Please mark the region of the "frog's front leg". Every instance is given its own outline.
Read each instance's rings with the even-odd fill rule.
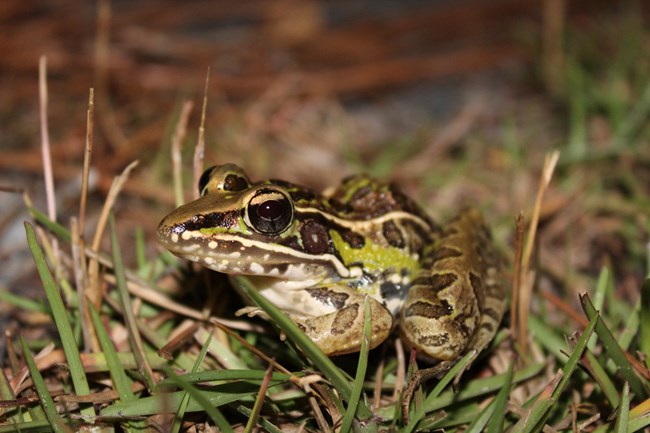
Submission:
[[[275,302],[305,333],[326,355],[330,356],[356,352],[360,350],[363,332],[364,314],[364,300],[366,295],[344,285],[332,285],[300,289],[299,294],[293,293],[294,305],[281,305],[282,301]],[[374,348],[388,337],[393,327],[393,318],[389,311],[377,300],[370,297],[371,334],[370,348]],[[295,303],[296,298],[301,300]]]

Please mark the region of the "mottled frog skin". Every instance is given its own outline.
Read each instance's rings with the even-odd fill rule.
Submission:
[[[397,324],[402,341],[421,355],[447,366],[470,349],[482,350],[495,334],[504,310],[504,292],[500,274],[500,261],[481,216],[476,210],[465,210],[443,227],[437,225],[408,197],[393,185],[364,176],[348,177],[337,187],[320,194],[309,189],[279,180],[269,180],[253,183],[240,167],[229,164],[209,168],[200,180],[201,198],[177,208],[160,222],[157,233],[161,244],[175,254],[217,271],[233,275],[246,274],[259,291],[282,310],[328,355],[351,353],[360,350],[363,322],[363,301],[367,294],[370,298],[372,326],[371,347],[375,347],[387,338]]]

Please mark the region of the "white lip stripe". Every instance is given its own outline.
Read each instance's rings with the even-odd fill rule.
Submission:
[[[327,219],[347,228],[353,229],[358,228],[368,228],[373,225],[382,224],[389,220],[401,219],[413,221],[426,230],[431,230],[428,224],[420,218],[415,215],[402,211],[393,211],[372,219],[366,220],[347,220],[334,216],[316,208],[296,208],[296,213],[318,213]]]
[[[335,256],[331,254],[323,254],[316,256],[301,252],[288,247],[275,244],[273,247],[273,251],[283,253],[295,257],[311,261],[318,260],[330,262],[334,267],[339,275],[344,278],[348,278],[352,276],[350,270]],[[245,247],[256,247],[265,250],[269,250],[269,244],[264,242],[257,241],[224,233],[220,233],[218,236],[219,241],[234,241],[239,243]],[[192,237],[200,238],[204,235],[198,235],[193,234]],[[193,232],[185,232],[189,234]]]

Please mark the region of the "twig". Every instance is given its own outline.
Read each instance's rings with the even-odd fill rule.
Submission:
[[[188,121],[193,105],[192,101],[187,100],[182,104],[181,112],[172,137],[171,148],[171,155],[173,175],[174,194],[176,206],[181,206],[184,202],[182,182],[182,158],[181,153],[182,143],[186,135]]]
[[[85,243],[80,232],[80,225],[74,217],[70,221],[71,234],[72,268],[74,275],[75,283],[78,295],[80,319],[82,323],[81,329],[84,342],[84,348],[88,351],[97,352],[95,351],[102,351],[94,332],[88,307],[88,299],[85,293],[87,287],[87,274],[86,261],[84,257],[81,253],[85,248]]]
[[[134,161],[126,167],[121,174],[114,179],[105,201],[98,221],[96,230],[91,247],[92,251],[97,252],[112,208],[116,199],[123,187],[131,172],[137,165],[139,161]],[[98,262],[94,260],[89,263],[89,283],[87,295],[95,307],[98,309],[100,308],[102,296],[99,287],[99,269]]]
[[[518,309],[518,338],[523,355],[525,356],[527,352],[527,340],[528,336],[527,315],[522,312],[529,310],[529,303],[532,293],[533,280],[532,276],[529,272],[530,260],[536,235],[543,200],[545,192],[551,180],[556,165],[560,155],[559,151],[556,150],[546,155],[544,162],[543,168],[529,227],[528,234],[522,255],[519,279],[521,284],[518,291],[519,299],[518,305],[513,305],[513,307]]]
[[[79,228],[80,238],[84,237],[85,222],[86,216],[86,210],[88,190],[88,183],[90,167],[90,159],[92,154],[94,139],[94,89],[90,87],[89,94],[89,98],[87,114],[86,138],[82,176],[79,218]]]
[[[47,114],[48,100],[47,77],[47,60],[45,56],[41,56],[39,60],[39,108],[41,131],[41,143],[43,166],[43,170],[45,182],[48,216],[53,222],[56,222],[56,206],[52,165],[48,123]],[[55,260],[58,256],[58,242],[54,238],[52,242],[53,254]]]
[[[208,89],[210,72],[210,68],[208,68],[206,76],[203,101],[199,131],[196,148],[195,149],[193,163],[193,177],[195,189],[193,195],[194,199],[198,198],[200,193],[197,186],[199,182],[202,173],[205,145],[205,123],[207,107]]]

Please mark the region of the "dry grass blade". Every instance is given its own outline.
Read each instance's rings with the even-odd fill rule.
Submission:
[[[528,338],[528,314],[532,292],[532,279],[529,273],[530,260],[536,236],[540,213],[545,192],[550,183],[555,168],[560,155],[558,150],[552,152],[545,157],[542,173],[536,197],[527,237],[522,256],[522,260],[520,269],[521,275],[515,277],[522,283],[518,295],[518,304],[513,306],[517,311],[518,320],[517,324],[518,330],[517,339],[523,354],[527,354]]]
[[[133,161],[124,169],[122,173],[113,180],[112,184],[103,206],[99,219],[91,247],[92,252],[98,252],[100,244],[110,213],[117,198],[128,178],[132,170],[138,165],[138,161]],[[99,262],[93,259],[89,262],[88,279],[89,283],[86,294],[97,310],[100,308],[102,294],[99,281]]]
[[[183,195],[182,180],[182,158],[181,154],[182,144],[186,134],[190,114],[193,107],[192,101],[187,100],[183,102],[180,115],[172,137],[171,148],[171,156],[173,175],[173,181],[175,202],[178,207],[185,202]]]
[[[146,357],[144,347],[137,324],[130,298],[126,285],[126,281],[121,257],[121,253],[117,236],[115,224],[113,218],[111,218],[111,242],[115,267],[115,274],[119,296],[123,312],[129,332],[128,334],[131,348],[138,363],[138,366],[144,377],[148,389],[152,390],[155,384],[155,378],[151,367]]]
[[[83,235],[85,229],[86,209],[90,168],[90,161],[92,153],[94,140],[94,90],[92,87],[89,91],[89,97],[87,114],[86,137],[83,167],[80,199],[79,222],[79,233]]]
[[[47,200],[48,215],[52,221],[56,221],[56,206],[50,145],[49,132],[47,111],[48,103],[47,76],[47,61],[45,56],[41,56],[39,60],[39,99],[40,103],[39,110],[41,126],[41,145],[43,166]]]
[[[201,119],[198,134],[197,143],[195,149],[193,160],[193,184],[194,188],[193,199],[199,198],[200,193],[197,186],[199,182],[203,169],[203,165],[205,150],[205,127],[208,96],[208,91],[210,72],[210,68],[207,69],[201,115]]]
[[[48,122],[48,100],[47,77],[47,61],[45,56],[41,56],[39,60],[39,111],[41,128],[41,146],[43,166],[43,173],[45,181],[48,215],[51,220],[55,222],[57,213],[56,206],[52,163]],[[53,252],[53,257],[58,259],[58,243],[55,238],[52,242]]]
[[[85,295],[84,290],[87,286],[87,274],[86,261],[81,253],[84,249],[84,244],[79,229],[79,225],[75,218],[71,218],[70,224],[71,228],[71,246],[75,284],[79,301],[79,316],[82,323],[82,334],[85,348],[90,349],[94,352],[99,350],[99,344],[94,331],[95,327],[90,326],[91,322],[90,312],[88,308],[88,299]]]
[[[245,428],[244,431],[246,433],[252,432],[257,424],[271,379],[274,367],[274,361],[268,367],[261,385],[251,413]]]

